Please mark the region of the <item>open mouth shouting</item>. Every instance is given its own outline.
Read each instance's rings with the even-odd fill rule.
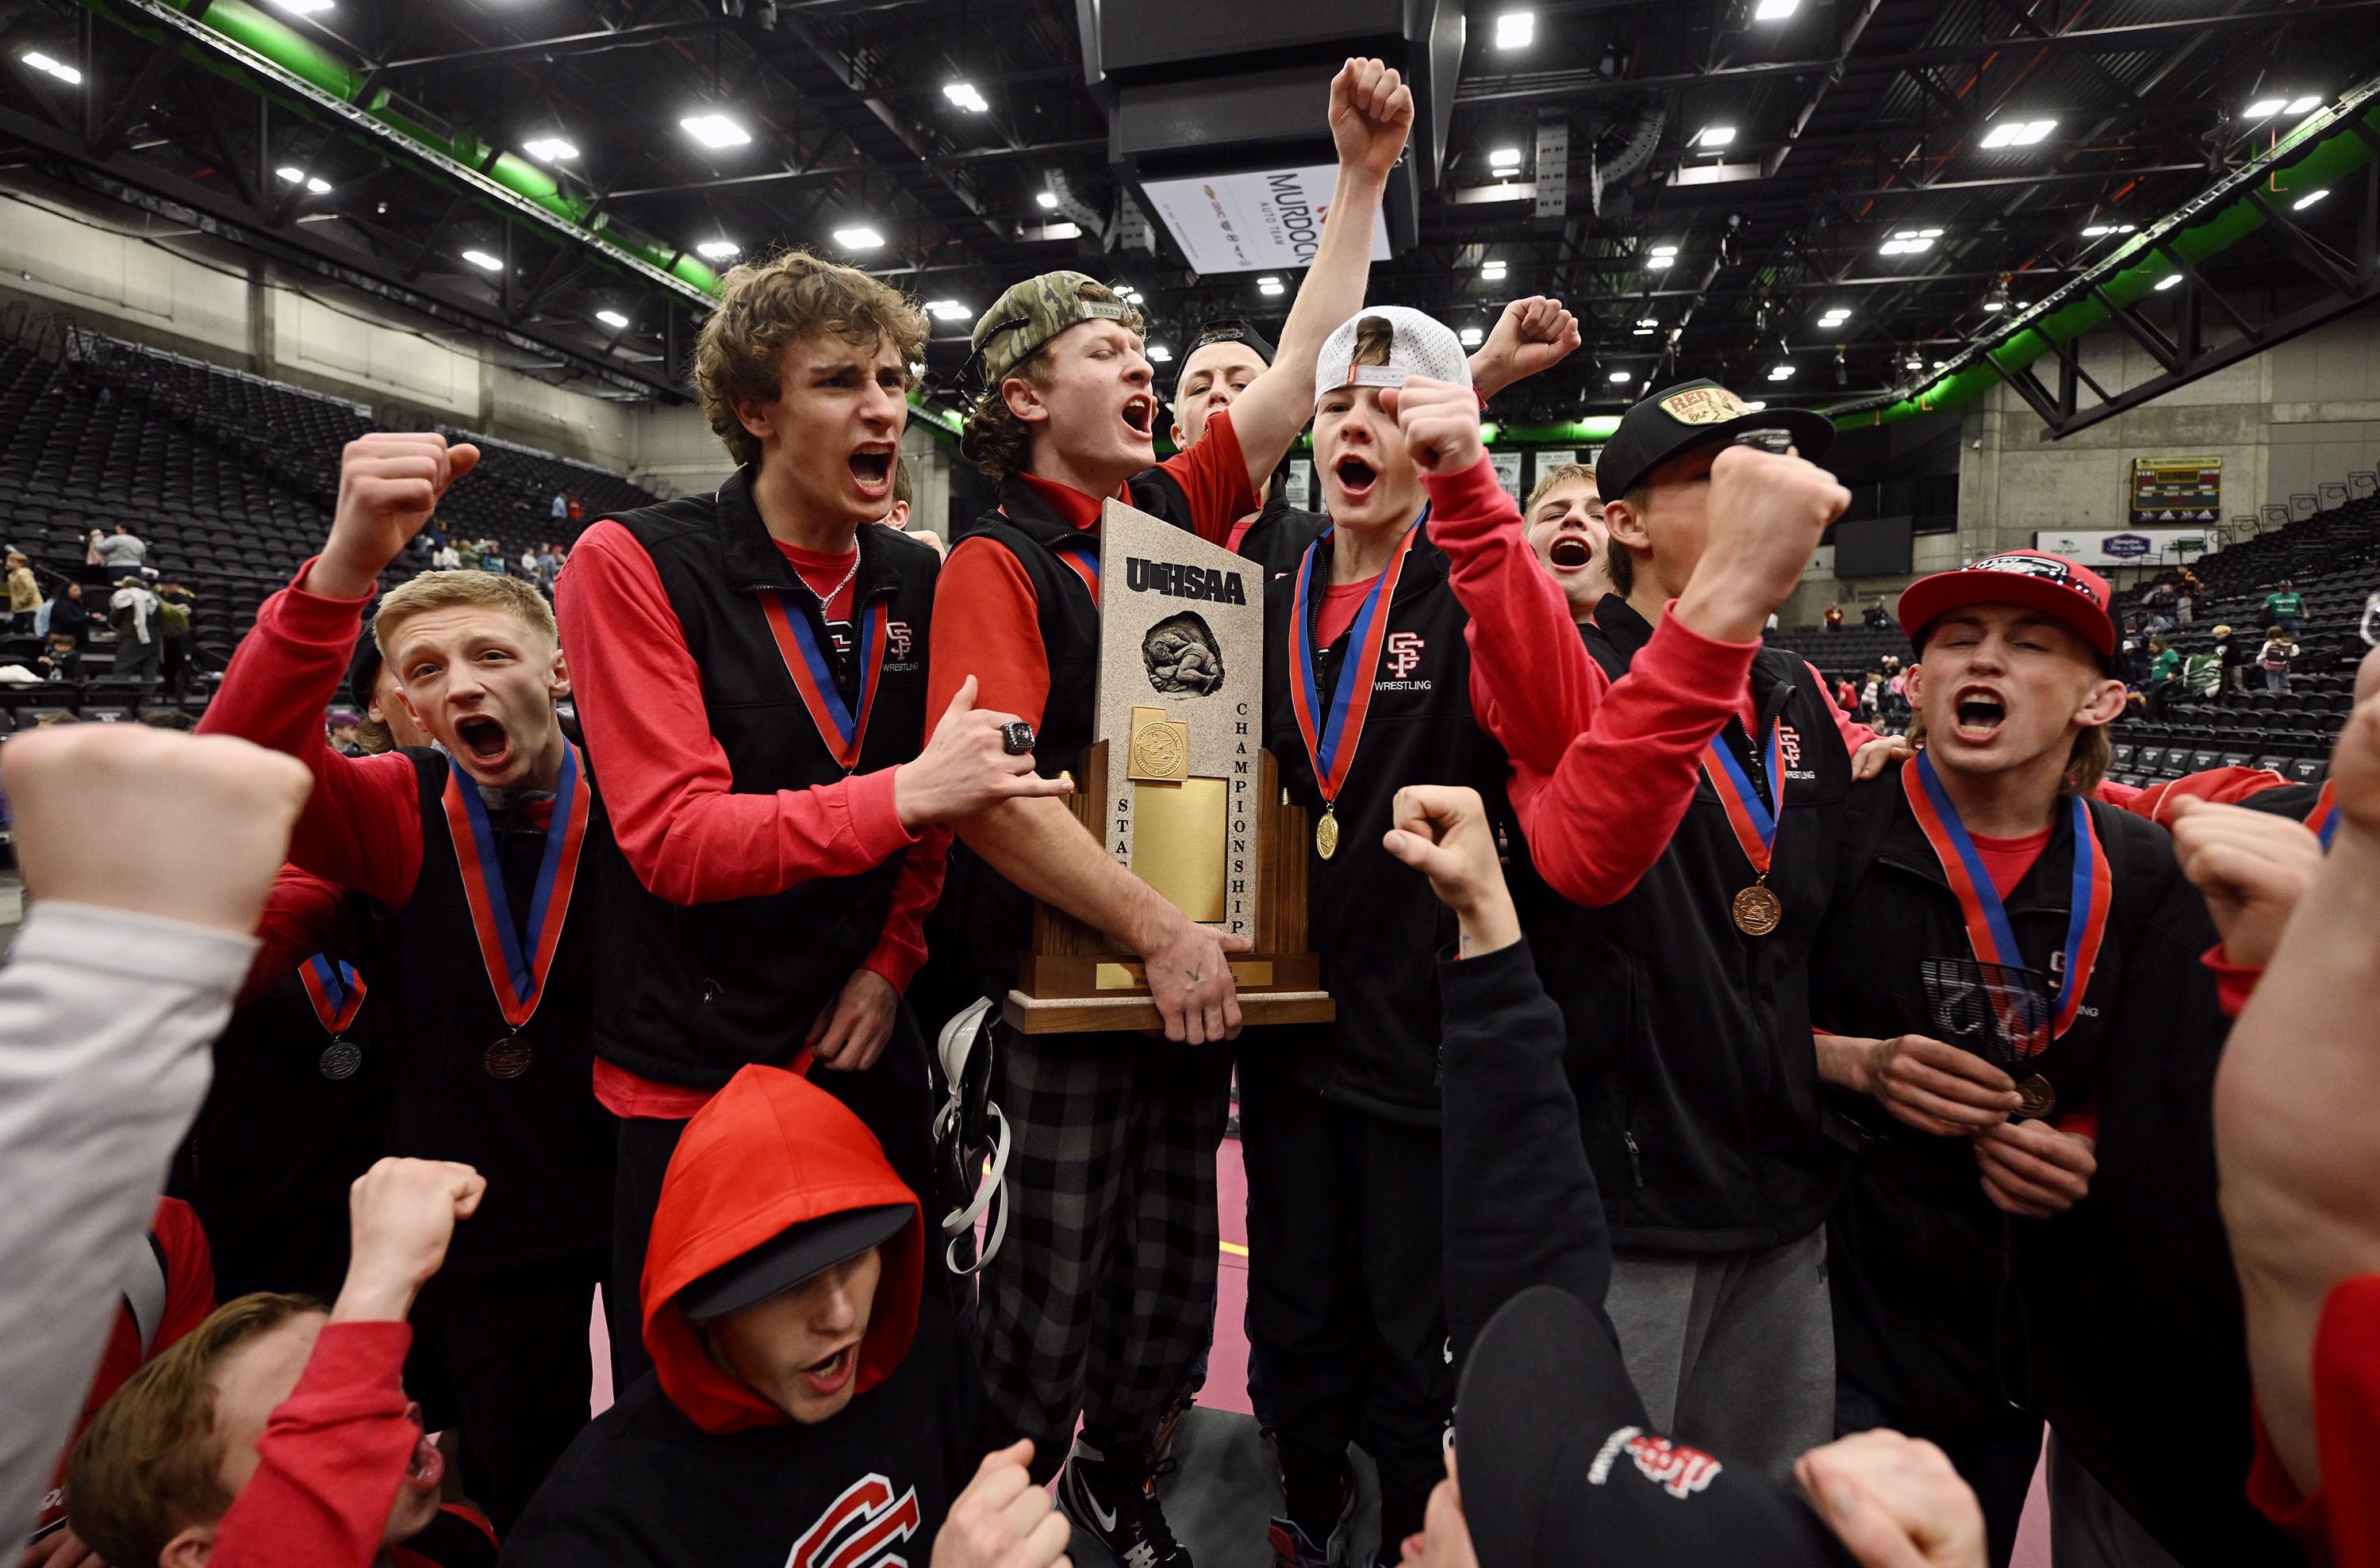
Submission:
[[[1151,394],[1137,392],[1127,399],[1121,412],[1122,420],[1138,440],[1152,440],[1153,427],[1157,410],[1157,402]]]
[[[417,1496],[427,1496],[436,1491],[443,1478],[445,1460],[426,1431],[418,1432],[416,1445],[409,1458],[403,1483],[406,1489]]]
[[[1986,744],[1997,736],[2007,718],[2006,704],[1999,694],[1985,687],[1972,686],[1961,689],[1957,695],[1954,709],[1956,736],[1962,742],[1973,744]]]
[[[1557,568],[1567,571],[1583,570],[1592,561],[1592,549],[1585,536],[1580,533],[1565,531],[1555,539],[1548,548],[1548,554],[1550,563]]]
[[[803,1369],[801,1375],[811,1391],[821,1397],[830,1397],[841,1392],[855,1373],[858,1344],[855,1341],[842,1346],[830,1356]]]
[[[894,450],[888,446],[862,448],[855,452],[848,460],[849,469],[860,489],[873,500],[890,490],[895,454]]]
[[[455,722],[455,736],[471,762],[490,770],[500,768],[509,757],[512,748],[509,735],[498,719],[483,715],[469,715]]]
[[[1373,465],[1357,457],[1350,456],[1341,459],[1332,471],[1339,488],[1351,500],[1357,500],[1368,494],[1378,479],[1378,471]]]

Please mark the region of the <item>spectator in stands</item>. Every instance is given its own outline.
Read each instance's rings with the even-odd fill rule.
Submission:
[[[2170,646],[2162,634],[2153,634],[2149,642],[2149,661],[2145,696],[2147,714],[2152,718],[2161,718],[2173,694],[2179,688],[2181,672],[2180,655]],[[2159,617],[2152,619],[2151,625],[2155,625]]]
[[[326,718],[326,738],[331,747],[344,756],[356,757],[369,754],[359,742],[360,719],[358,714],[347,709],[334,709]]]
[[[42,601],[38,584],[31,570],[29,558],[19,551],[10,550],[6,556],[8,596],[8,617],[12,624],[17,616],[38,611]]]
[[[1871,604],[1864,614],[1864,624],[1870,629],[1883,630],[1889,628],[1891,621],[1890,614],[1882,597],[1878,596]]]
[[[162,574],[154,590],[159,602],[158,621],[162,633],[162,690],[166,696],[177,696],[187,690],[192,661],[192,613],[196,597],[181,585],[172,573]]]
[[[582,518],[583,504],[580,497],[573,491],[566,496],[566,519],[574,524]]]
[[[337,1301],[327,1313],[307,1297],[254,1293],[226,1305],[126,1382],[77,1443],[68,1477],[68,1510],[76,1531],[112,1564],[202,1563],[208,1561],[426,1564],[436,1559],[398,1550],[437,1522],[445,1459],[420,1427],[399,1380],[411,1334],[406,1320],[419,1289],[443,1263],[455,1224],[475,1212],[487,1184],[472,1167],[440,1160],[381,1159],[353,1188],[351,1262]]]
[[[105,564],[100,553],[100,547],[104,537],[102,530],[94,527],[89,533],[86,539],[85,565],[98,566]]]
[[[161,677],[164,640],[160,601],[138,575],[119,578],[109,602],[109,621],[116,634],[113,675],[119,679],[153,681]]]
[[[100,562],[115,571],[140,571],[146,565],[147,543],[132,533],[129,524],[118,522],[114,534],[101,538],[96,547]]]
[[[2227,624],[2218,624],[2212,629],[2213,647],[2219,662],[2218,699],[2227,702],[2232,694],[2245,693],[2246,667],[2251,656],[2246,641],[2236,637],[2232,627]]]
[[[535,577],[540,585],[550,592],[559,573],[563,561],[560,547],[552,542],[547,542],[537,554]]]
[[[48,651],[36,660],[50,680],[63,681],[82,680],[82,658],[75,633],[53,631],[48,639]]]
[[[2160,603],[2153,607],[2143,629],[2153,639],[2168,636],[2176,629],[2176,623],[2168,613],[2169,605]]]
[[[434,570],[461,570],[463,565],[461,552],[450,542],[442,542],[431,551],[431,565]]]
[[[1873,726],[1881,718],[1884,679],[1880,669],[1870,669],[1866,673],[1861,689],[1859,702],[1861,717]]]
[[[2175,589],[2176,613],[2180,624],[2193,624],[2196,600],[2203,592],[2203,585],[2192,571],[2186,567],[2180,570]]]
[[[1884,716],[1888,726],[1902,726],[1907,723],[1911,709],[1905,690],[1906,672],[1900,669],[1898,659],[1888,657],[1886,664],[1887,672]]]
[[[2262,613],[2268,625],[2277,623],[2277,629],[2292,640],[2300,633],[2305,613],[2304,597],[2294,589],[2292,581],[2284,577],[2262,603]]]
[[[1839,602],[1830,602],[1824,613],[1823,621],[1825,631],[1829,633],[1837,633],[1841,629],[1844,621],[1844,613]]]
[[[569,503],[567,499],[563,493],[557,492],[552,499],[550,509],[551,519],[557,522],[565,520],[569,514]]]
[[[540,557],[536,549],[525,544],[518,561],[519,574],[526,580],[546,585],[540,572]]]
[[[2288,694],[2290,665],[2301,652],[2299,645],[2292,638],[2293,622],[2282,622],[2269,627],[2257,661],[2264,673],[2266,692],[2277,694]]]

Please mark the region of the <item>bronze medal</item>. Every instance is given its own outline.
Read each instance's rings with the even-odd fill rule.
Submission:
[[[1333,809],[1327,807],[1325,813],[1315,827],[1315,844],[1318,854],[1326,861],[1334,857],[1340,839],[1340,832]]]
[[[2054,1111],[2058,1101],[2054,1086],[2043,1076],[2036,1073],[2018,1085],[2020,1099],[2019,1116],[2027,1119],[2044,1119]]]
[[[483,1052],[482,1066],[489,1077],[502,1080],[518,1077],[528,1070],[533,1060],[533,1047],[515,1033],[494,1043]]]
[[[363,1054],[358,1046],[344,1039],[334,1039],[318,1057],[318,1069],[323,1080],[340,1081],[351,1077],[358,1070]]]
[[[1781,901],[1776,894],[1762,884],[1756,883],[1739,891],[1732,899],[1731,912],[1734,923],[1744,935],[1756,936],[1770,934],[1780,924],[1783,911]]]

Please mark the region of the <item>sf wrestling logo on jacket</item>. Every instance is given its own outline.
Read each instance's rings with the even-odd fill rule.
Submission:
[[[907,1568],[907,1560],[893,1550],[918,1530],[920,1516],[914,1486],[895,1498],[890,1480],[880,1474],[870,1474],[848,1486],[795,1543],[784,1568]]]

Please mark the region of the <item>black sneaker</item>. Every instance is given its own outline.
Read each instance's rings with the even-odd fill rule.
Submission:
[[[1103,1544],[1123,1568],[1193,1568],[1190,1553],[1174,1538],[1156,1495],[1150,1465],[1110,1459],[1085,1437],[1077,1437],[1056,1489],[1058,1504],[1074,1525]]]
[[[1295,1521],[1277,1516],[1270,1519],[1268,1538],[1274,1555],[1275,1568],[1344,1568],[1349,1560],[1353,1520],[1356,1498],[1354,1478],[1351,1472],[1345,1478],[1342,1507],[1326,1540],[1318,1545]]]

